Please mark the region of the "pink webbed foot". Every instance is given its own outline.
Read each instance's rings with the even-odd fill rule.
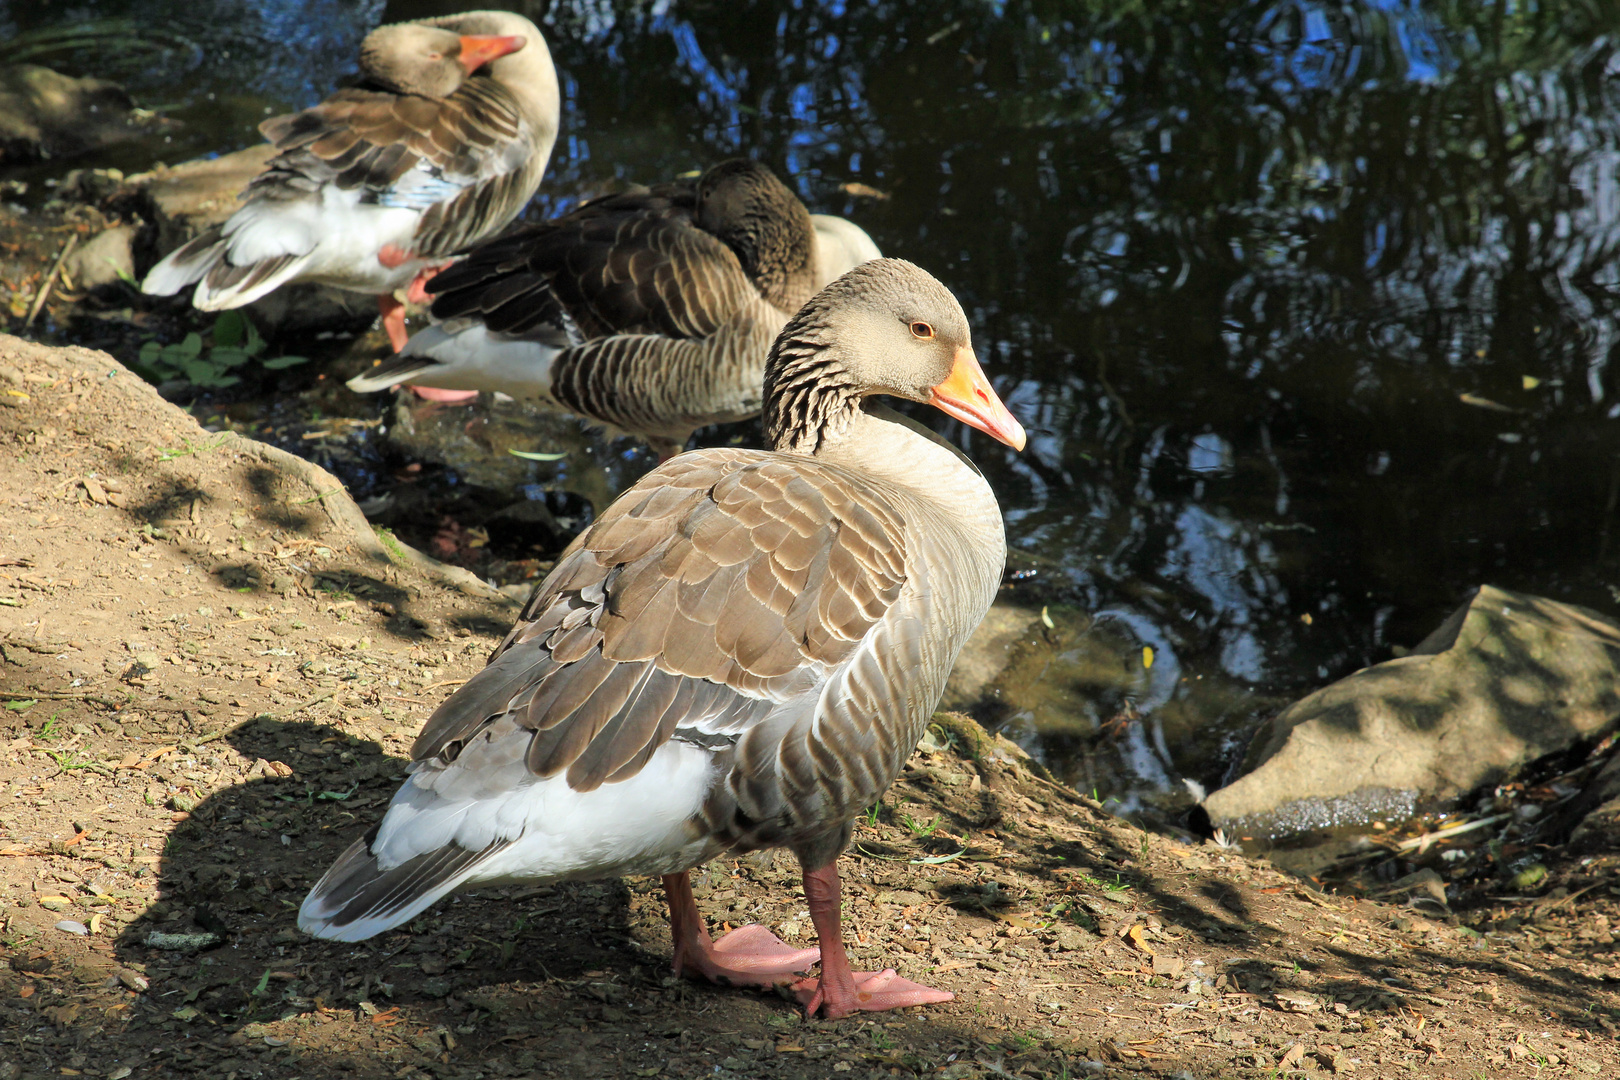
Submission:
[[[453,263],[446,262],[421,269],[412,281],[406,293],[407,302],[424,305],[432,302],[432,296],[426,289],[426,284]]]
[[[811,1018],[819,1012],[829,1020],[861,1011],[874,1012],[919,1005],[936,1004],[955,1000],[952,993],[913,982],[900,976],[892,968],[879,972],[850,972],[852,987],[837,987],[825,976],[798,980],[790,989]]]
[[[478,395],[478,391],[468,390],[456,390],[412,385],[407,386],[416,395],[425,400],[452,403],[466,402],[475,399]]]
[[[749,925],[733,930],[712,943],[705,938],[693,938],[675,955],[674,968],[677,975],[698,976],[722,985],[763,987],[794,984],[820,960],[820,949],[794,949],[761,925]]]
[[[402,351],[409,338],[405,328],[405,305],[391,293],[378,298],[384,329],[395,352]],[[409,385],[409,389],[418,397],[427,400],[448,403],[460,403],[477,399],[477,391],[438,388]],[[427,302],[430,298],[423,287],[425,282],[441,270],[441,265],[422,270],[413,281],[407,293],[407,301],[418,303]],[[379,257],[379,262],[391,268],[401,264],[412,256],[390,245],[385,247]]]

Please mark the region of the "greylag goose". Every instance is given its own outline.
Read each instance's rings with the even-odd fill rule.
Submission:
[[[409,775],[381,822],[340,857],[302,903],[298,925],[317,937],[356,942],[406,922],[451,891],[487,883],[660,874],[670,904],[675,972],[728,984],[790,984],[810,1014],[841,1015],[947,1000],[952,996],[885,972],[852,973],[841,941],[838,856],[851,839],[854,818],[883,795],[924,730],[960,649],[995,597],[1005,558],[1003,522],[990,486],[965,456],[935,434],[873,401],[880,393],[928,403],[1018,449],[1025,433],[991,388],[974,355],[963,309],[938,281],[906,261],[882,259],[854,269],[814,297],[779,335],[768,360],[764,425],[772,450],[704,449],[672,457],[625,492],[558,560],[486,667],[437,709],[414,744]],[[716,856],[780,847],[796,853],[820,949],[794,950],[761,926],[739,928],[712,942],[694,902],[687,871]],[[799,977],[820,956],[820,978]]]
[[[169,254],[148,273],[141,288],[149,294],[172,295],[194,284],[193,304],[202,311],[240,307],[291,281],[310,281],[377,295],[383,325],[396,351],[405,344],[404,309],[394,292],[411,286],[413,299],[425,299],[420,280],[449,257],[495,234],[518,214],[539,185],[558,131],[559,87],[545,40],[530,20],[508,12],[476,11],[378,28],[360,46],[361,86],[339,90],[314,108],[266,120],[259,129],[280,151],[242,193],[243,206],[227,220]]]
[[[758,413],[765,360],[777,332],[811,295],[847,270],[881,254],[865,232],[843,219],[813,215],[765,165],[739,158],[713,166],[699,178],[592,200],[572,213],[488,243],[433,281],[433,315],[443,322],[417,333],[401,353],[349,381],[350,388],[364,393],[403,383],[452,391],[497,391],[575,413],[616,430],[641,437],[664,459],[679,451],[698,427],[746,419]]]

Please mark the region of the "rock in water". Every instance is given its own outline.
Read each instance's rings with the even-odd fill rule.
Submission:
[[[113,82],[93,78],[73,78],[34,64],[0,66],[0,165],[14,165],[84,153],[115,142],[160,130],[172,123],[138,108],[125,90]]]
[[[1204,805],[1216,825],[1250,835],[1273,836],[1336,825],[1360,823],[1425,800],[1450,797],[1503,780],[1530,761],[1613,728],[1620,707],[1620,624],[1590,610],[1486,585],[1407,656],[1366,668],[1297,702],[1260,729],[1250,747],[1241,778],[1210,796]]]

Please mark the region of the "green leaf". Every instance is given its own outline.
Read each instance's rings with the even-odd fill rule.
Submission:
[[[9,711],[21,713],[32,707],[38,703],[37,699],[27,699],[8,702],[4,707]]]
[[[272,969],[266,968],[254,989],[250,992],[252,997],[260,997],[264,995],[268,988]]]
[[[201,335],[195,332],[191,332],[175,347],[182,357],[194,358],[200,355],[203,347]]]
[[[159,361],[164,347],[156,340],[150,340],[143,343],[139,352],[139,358],[141,362],[150,365]]]
[[[527,452],[509,448],[508,453],[513,456],[527,460],[542,462],[549,462],[561,460],[567,457],[567,453],[549,453]]]
[[[245,335],[244,325],[247,319],[239,312],[233,310],[222,313],[215,322],[212,332],[213,345],[217,348],[224,347],[229,348],[239,346]]]
[[[217,346],[209,352],[209,362],[223,368],[235,367],[245,363],[250,359],[249,353],[244,349],[236,347],[221,347]]]
[[[308,362],[307,358],[300,356],[283,356],[262,361],[263,367],[270,370],[280,370]]]
[[[246,343],[245,348],[249,355],[258,355],[265,347],[266,343],[252,322],[244,314],[243,319],[246,329]]]
[[[197,386],[212,386],[218,375],[217,369],[209,361],[198,359],[188,359],[181,362],[181,367],[187,379]]]

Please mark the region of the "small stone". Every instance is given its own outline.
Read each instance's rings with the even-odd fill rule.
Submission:
[[[453,987],[447,979],[439,978],[430,978],[423,981],[420,987],[421,993],[430,998],[445,998],[452,992]]]
[[[1095,942],[1095,937],[1078,928],[1072,927],[1062,927],[1056,931],[1054,943],[1060,951],[1076,951],[1090,948]]]
[[[83,923],[73,920],[60,920],[55,925],[55,929],[65,932],[83,936],[88,935],[89,931],[88,927]]]
[[[144,942],[147,947],[166,951],[185,952],[199,951],[219,944],[224,940],[222,936],[213,932],[195,933],[169,933],[154,931],[147,935]]]

